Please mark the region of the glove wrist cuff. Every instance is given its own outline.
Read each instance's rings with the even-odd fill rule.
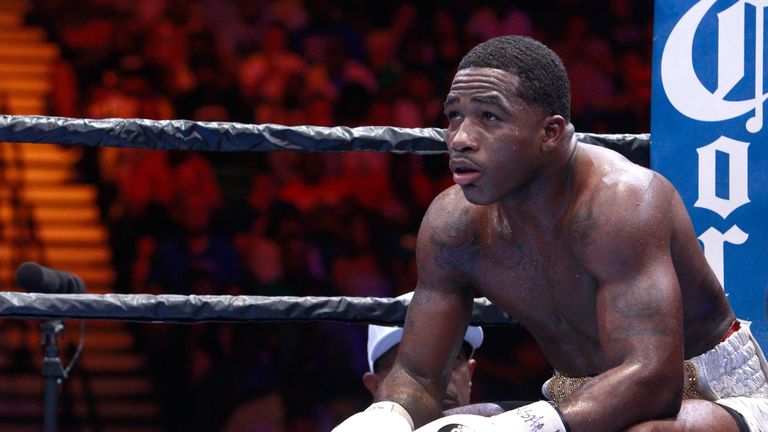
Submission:
[[[398,403],[389,401],[379,401],[381,402],[376,402],[369,406],[365,411],[366,412],[372,411],[387,412],[391,412],[399,415],[405,419],[410,426],[412,431],[414,427],[414,423],[410,415],[404,407]]]
[[[502,430],[521,430],[516,428],[523,426],[525,432],[570,432],[570,429],[557,406],[547,401],[539,401],[492,417],[495,425],[502,426]],[[507,429],[505,426],[511,426]]]

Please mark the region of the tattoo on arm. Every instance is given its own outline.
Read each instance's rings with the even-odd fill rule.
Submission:
[[[642,285],[635,281],[630,281],[623,286],[622,289],[611,298],[611,304],[615,312],[626,318],[651,318],[660,314],[661,310],[661,289],[656,284]]]
[[[664,327],[653,321],[652,319],[661,315],[663,310],[663,293],[661,287],[655,284],[642,284],[634,280],[626,283],[619,292],[613,295],[610,300],[610,304],[613,310],[625,319],[624,330],[628,335],[664,335]]]

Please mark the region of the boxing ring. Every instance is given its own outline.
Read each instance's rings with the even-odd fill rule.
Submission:
[[[43,417],[44,431],[56,431],[57,388],[77,358],[73,357],[66,371],[58,358],[57,337],[63,327],[62,320],[81,319],[81,343],[85,320],[113,320],[146,323],[164,323],[187,324],[210,322],[228,323],[299,322],[329,321],[352,324],[403,325],[408,301],[392,298],[360,297],[292,297],[124,294],[89,294],[53,286],[36,292],[0,292],[0,318],[41,320],[45,354],[42,371],[45,380]],[[180,150],[206,152],[258,152],[281,151],[326,152],[370,151],[429,155],[445,153],[444,130],[435,128],[409,129],[390,127],[289,127],[271,124],[257,125],[216,122],[196,122],[184,120],[159,121],[139,119],[83,119],[37,116],[18,116],[2,115],[0,119],[0,142],[27,143],[48,143],[72,146],[137,148],[151,150]],[[605,135],[578,133],[578,140],[617,150],[633,162],[649,166],[650,134]],[[488,326],[519,326],[518,322],[484,298],[477,298],[474,305],[469,324]]]
[[[153,150],[179,150],[213,152],[257,152],[280,151],[325,152],[370,151],[428,155],[446,153],[445,130],[434,128],[413,129],[390,127],[324,127],[306,126],[292,127],[270,124],[256,125],[221,122],[197,122],[185,120],[105,119],[80,119],[56,117],[1,115],[0,120],[0,142],[29,143],[47,143],[76,146],[137,148]],[[357,323],[402,324],[406,305],[398,299],[339,297],[290,297],[163,295],[135,294],[57,294],[0,292],[0,317],[44,319],[109,319],[133,321],[187,323],[209,321],[313,321],[324,320]],[[647,166],[650,158],[650,134],[604,134],[576,133],[580,141],[614,149],[636,163]],[[472,325],[517,325],[516,321],[484,299],[477,299],[471,321]]]

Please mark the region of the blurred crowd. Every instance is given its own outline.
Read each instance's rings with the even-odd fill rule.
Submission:
[[[85,118],[113,117],[329,126],[391,125],[405,127],[443,127],[442,102],[461,56],[478,42],[502,34],[530,35],[549,44],[563,59],[570,74],[573,96],[573,121],[579,132],[636,133],[649,131],[652,19],[651,2],[620,0],[533,0],[482,2],[463,0],[388,1],[344,0],[34,0],[29,22],[42,26],[64,54],[55,69],[49,114]],[[103,148],[85,150],[79,166],[80,180],[98,185],[102,216],[109,230],[116,274],[115,291],[123,293],[394,296],[414,289],[416,277],[413,257],[416,229],[431,199],[451,183],[444,157],[369,153],[309,154],[283,152],[219,154]],[[215,430],[261,419],[264,430],[319,431],[369,403],[359,378],[365,369],[364,327],[315,323],[311,325],[229,325],[137,327],[141,347],[150,355],[169,430]],[[474,393],[477,399],[533,399],[549,369],[528,335],[491,329],[481,350]]]

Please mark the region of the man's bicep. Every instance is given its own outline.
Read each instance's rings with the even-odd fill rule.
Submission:
[[[613,365],[637,357],[646,361],[680,347],[682,343],[682,302],[679,284],[671,255],[671,236],[672,224],[670,207],[674,191],[663,179],[656,178],[644,187],[627,188],[621,197],[607,195],[608,200],[621,202],[625,205],[598,212],[601,219],[593,225],[598,227],[583,249],[581,258],[597,282],[597,320],[599,335],[607,361]],[[595,202],[595,208],[605,208],[608,204],[602,197]]]
[[[451,228],[451,223],[435,217],[436,211],[429,211],[420,229],[417,247],[418,282],[406,316],[404,334],[396,364],[425,382],[434,380],[436,384],[447,379],[467,325],[472,306],[473,292],[464,275],[463,251],[457,242],[464,234],[457,228]],[[441,216],[444,212],[437,212]]]
[[[682,302],[679,284],[667,243],[659,241],[642,244],[633,258],[621,257],[618,251],[613,258],[602,264],[607,268],[602,275],[597,275],[598,286],[597,299],[598,328],[600,341],[607,361],[613,365],[625,362],[641,361],[648,365],[671,360],[665,358],[667,354],[682,355]]]
[[[405,367],[423,377],[438,376],[445,379],[452,368],[452,361],[455,357],[468,323],[473,301],[472,293],[460,278],[456,277],[453,271],[445,271],[431,263],[424,266],[433,269],[426,274],[421,274],[407,313],[404,325],[405,329],[400,349],[399,362]]]
[[[600,341],[607,362],[613,367],[622,363],[641,362],[649,366],[662,364],[672,360],[668,355],[682,356],[682,303],[679,287],[671,260],[667,259],[660,259],[656,262],[651,262],[635,271],[627,273],[626,277],[599,282],[597,300],[598,328]]]
[[[468,274],[472,263],[477,260],[481,252],[473,235],[470,213],[466,206],[455,210],[443,193],[430,207],[419,229],[416,247],[416,259],[418,279],[416,291],[412,304],[419,306],[425,305],[435,308],[445,309],[450,314],[459,313],[465,309],[472,296]]]

